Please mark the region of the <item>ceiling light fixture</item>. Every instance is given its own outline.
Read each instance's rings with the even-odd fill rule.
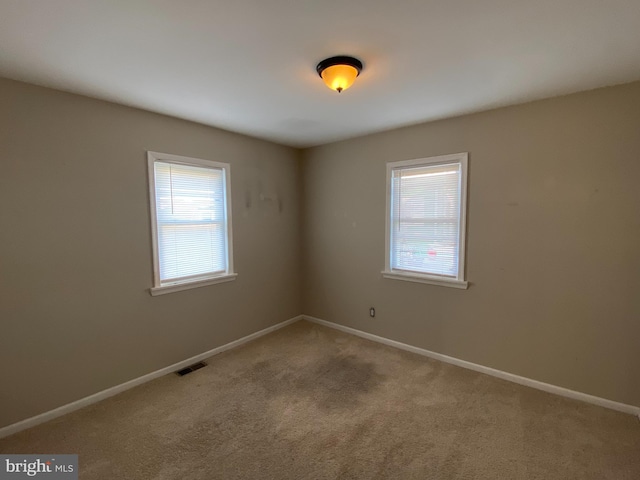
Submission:
[[[319,63],[316,68],[317,72],[329,88],[339,93],[348,88],[353,84],[356,78],[363,69],[363,64],[355,58],[347,56],[336,56],[324,60]]]

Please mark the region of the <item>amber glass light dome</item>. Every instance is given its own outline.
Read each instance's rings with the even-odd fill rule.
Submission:
[[[360,61],[352,57],[338,56],[340,57],[334,57],[324,60],[317,65],[317,71],[328,87],[340,93],[350,87],[354,82],[356,78],[360,73],[363,67]]]

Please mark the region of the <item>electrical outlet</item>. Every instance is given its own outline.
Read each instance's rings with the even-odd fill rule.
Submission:
[[[371,307],[369,313],[370,317],[375,317],[375,308],[373,307]]]

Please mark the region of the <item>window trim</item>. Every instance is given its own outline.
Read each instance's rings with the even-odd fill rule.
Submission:
[[[233,246],[231,204],[230,164],[178,155],[147,151],[147,158],[149,189],[153,263],[153,285],[150,289],[150,295],[155,296],[235,280],[238,274],[234,272],[233,255]],[[225,219],[227,227],[227,270],[219,274],[208,276],[199,276],[194,279],[185,279],[168,283],[162,284],[160,278],[157,217],[156,204],[155,171],[155,162],[167,162],[183,165],[221,169],[224,171],[225,185]]]
[[[386,167],[387,171],[386,180],[386,210],[385,233],[385,269],[381,272],[384,278],[437,285],[462,289],[468,289],[468,283],[465,277],[466,268],[465,257],[466,250],[467,202],[468,152],[393,162],[387,162]],[[391,191],[392,173],[394,169],[404,167],[412,167],[426,165],[430,166],[447,164],[459,163],[461,167],[461,185],[459,227],[458,272],[455,278],[442,275],[430,274],[391,268]]]

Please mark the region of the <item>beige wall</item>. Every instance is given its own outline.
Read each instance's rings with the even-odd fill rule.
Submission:
[[[401,129],[307,150],[303,152],[177,119],[21,83],[0,79],[0,365],[0,428],[182,360],[297,315],[304,313],[480,364],[630,404],[640,405],[640,294],[640,186],[640,83],[600,90]],[[152,265],[146,162],[146,149],[231,163],[236,281],[151,298]],[[470,152],[468,291],[385,279],[379,274],[384,264],[385,162],[459,152]],[[376,306],[377,318],[368,318],[368,307]]]
[[[164,116],[16,82],[0,79],[0,366],[0,427],[51,409],[193,356],[301,313],[299,285],[300,183],[300,153],[296,150]],[[236,281],[151,298],[152,264],[146,156],[146,149],[231,163],[234,258],[238,277]],[[260,193],[274,200],[260,201]]]
[[[640,406],[640,83],[604,89],[395,130],[312,149],[305,152],[303,205],[304,313],[441,353],[571,389]],[[467,291],[382,278],[385,242],[385,162],[410,159],[469,151],[469,182],[467,274],[471,286]],[[377,307],[376,319],[368,318],[369,306]]]

